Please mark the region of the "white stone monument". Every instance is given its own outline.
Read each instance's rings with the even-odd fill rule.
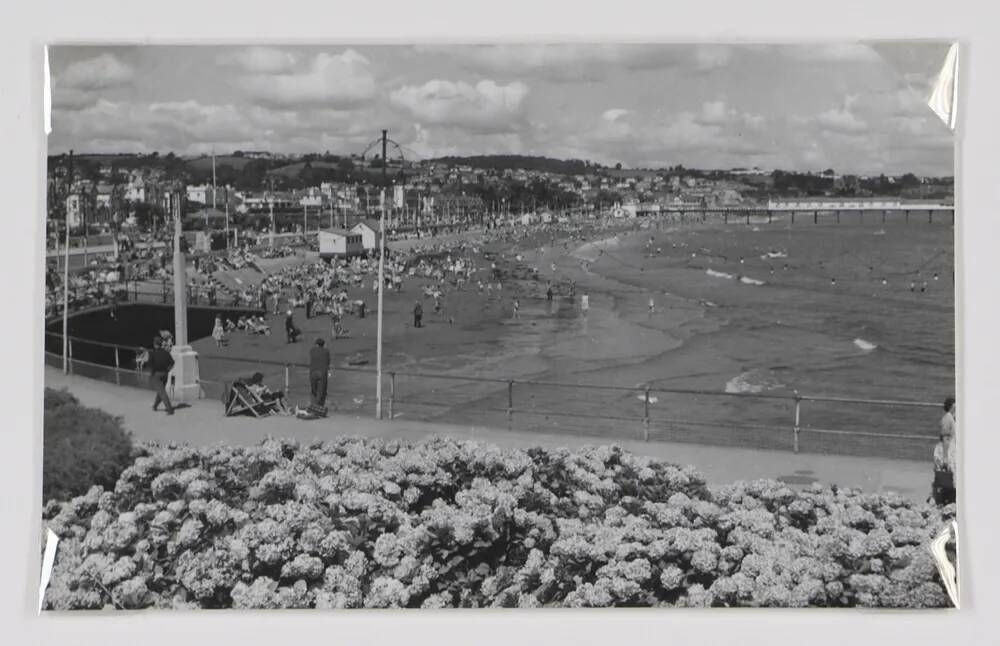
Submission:
[[[193,402],[200,397],[200,381],[198,355],[188,343],[187,324],[186,263],[185,256],[181,248],[182,230],[180,192],[174,191],[168,195],[175,225],[173,265],[175,322],[174,344],[171,350],[174,365],[169,375],[169,382],[172,386],[171,398],[173,403],[184,402]]]

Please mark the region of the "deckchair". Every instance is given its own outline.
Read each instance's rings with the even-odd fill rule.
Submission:
[[[225,416],[234,416],[248,413],[258,418],[278,414],[279,402],[272,402],[264,401],[248,389],[244,383],[237,381],[232,383],[228,390]]]

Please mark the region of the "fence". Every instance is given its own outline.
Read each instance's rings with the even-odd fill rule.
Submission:
[[[800,394],[736,393],[708,390],[617,386],[397,371],[383,372],[383,416],[393,419],[436,421],[552,433],[587,434],[610,439],[683,442],[768,449],[915,459],[926,459],[937,436],[935,410],[941,405],[929,402],[818,396]],[[221,400],[226,382],[260,371],[270,387],[285,390],[290,402],[305,404],[310,396],[308,365],[216,356],[204,353],[200,357],[202,397]],[[134,365],[137,349],[71,337],[67,345],[69,372],[122,385],[146,387],[147,377]],[[332,408],[344,413],[373,414],[375,406],[375,369],[367,366],[343,366],[332,371],[328,395]],[[73,359],[73,352],[84,344],[102,348],[102,362]],[[58,352],[46,351],[46,363],[61,368],[63,359]],[[45,333],[61,347],[61,334]]]

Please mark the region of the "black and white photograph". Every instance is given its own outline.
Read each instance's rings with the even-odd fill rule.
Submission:
[[[49,44],[45,101],[52,107],[45,172],[44,367],[41,535],[45,566],[40,603],[45,611],[416,608],[957,608],[961,417],[956,368],[956,133],[960,47],[949,40],[790,43],[583,43],[239,45]]]

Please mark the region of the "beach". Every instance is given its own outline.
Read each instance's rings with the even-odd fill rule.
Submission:
[[[550,432],[781,448],[790,448],[795,402],[736,395],[794,395],[934,401],[951,392],[955,380],[951,226],[859,224],[817,225],[796,223],[702,224],[663,219],[619,224],[606,231],[593,229],[559,237],[557,231],[536,231],[513,245],[508,241],[472,245],[464,255],[476,261],[479,277],[495,286],[480,293],[475,279],[461,290],[447,289],[438,314],[422,289],[431,281],[407,277],[402,291],[387,290],[384,307],[384,371],[396,374],[383,395],[393,394],[393,416],[413,419],[494,424]],[[216,348],[209,338],[198,341],[203,378],[220,383],[253,368],[239,357],[303,365],[313,338],[330,338],[329,317],[306,319],[301,308],[294,314],[305,340],[285,345],[281,317],[271,317],[272,337],[235,337],[230,347]],[[349,337],[331,342],[338,371],[332,380],[332,397],[341,410],[365,414],[373,410],[376,318],[370,282],[348,296],[367,300],[369,316],[346,319]],[[801,426],[934,436],[935,411],[809,402]],[[802,432],[802,450],[921,459],[929,450],[929,442]],[[304,368],[289,369],[292,395],[306,398]],[[412,308],[417,301],[424,305],[424,328],[412,328]],[[491,279],[489,253],[503,273],[500,290]],[[284,380],[283,367],[261,366],[270,379]],[[551,303],[544,298],[547,280],[556,291]],[[520,318],[513,319],[512,299],[520,300]],[[655,392],[659,389],[697,391],[703,394]],[[511,400],[517,413],[507,420]],[[580,307],[586,293],[590,310]]]

